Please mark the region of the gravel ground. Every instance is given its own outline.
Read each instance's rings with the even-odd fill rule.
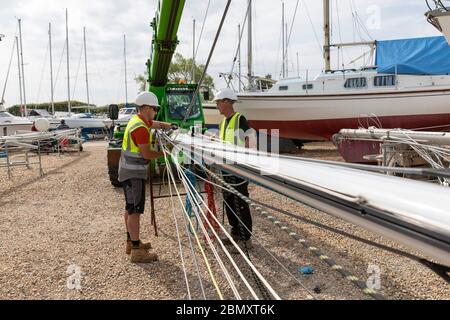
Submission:
[[[148,208],[142,224],[142,238],[151,240],[160,260],[152,264],[131,264],[124,252],[123,197],[121,189],[114,189],[109,183],[106,167],[106,145],[103,141],[84,144],[85,149],[80,158],[77,154],[49,155],[43,158],[45,177],[40,179],[38,169],[14,168],[12,181],[7,179],[6,169],[0,168],[0,299],[188,299],[170,199],[158,199],[155,204],[160,237],[154,237]],[[299,215],[301,220],[270,212],[280,220],[289,224],[299,234],[362,280],[369,279],[368,266],[375,266],[381,270],[381,292],[387,299],[450,299],[450,288],[448,283],[417,261],[418,255],[355,226],[255,186],[250,186],[251,197]],[[254,248],[251,253],[251,260],[283,299],[371,299],[359,289],[306,250],[271,222],[254,212]],[[198,300],[203,297],[198,278],[202,279],[206,297],[212,300],[218,298],[198,248],[196,256],[200,265],[198,276],[190,249],[178,200],[174,197],[176,220],[179,226],[191,297]],[[306,146],[298,155],[330,160],[341,160],[333,146],[326,142]],[[206,250],[212,270],[225,299],[234,297],[211,252]],[[252,297],[225,257],[224,252],[219,252],[242,297]],[[245,276],[259,294],[251,273],[241,257],[234,256]],[[316,270],[313,275],[300,275],[298,267],[310,264]],[[286,273],[282,268],[287,268],[291,274]],[[205,243],[202,235],[200,241]]]

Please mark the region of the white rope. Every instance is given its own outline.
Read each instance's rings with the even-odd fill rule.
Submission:
[[[185,261],[181,242],[181,238],[178,226],[177,218],[176,217],[174,203],[173,198],[172,187],[171,183],[168,183],[169,187],[170,198],[171,200],[172,214],[175,225],[177,236],[179,248],[181,259],[186,286],[189,300],[192,300],[187,274]]]
[[[200,226],[209,246],[221,268],[224,273],[224,275],[230,285],[230,287],[235,295],[236,299],[241,300],[241,297],[222,260],[218,254],[204,225],[201,218],[195,210],[193,211],[197,218],[199,222],[199,226]],[[186,181],[190,182],[189,181],[182,170],[180,170],[178,163],[175,163],[178,173],[184,176],[182,182],[188,194],[190,194],[192,201],[196,204],[198,208],[202,213],[208,223],[211,230],[215,229],[209,224],[209,222],[206,217],[197,200],[197,198],[194,194],[192,189],[190,189],[186,183]],[[214,231],[212,231],[222,245],[223,246],[219,238]],[[198,194],[197,189],[196,191],[194,187],[195,192]],[[164,151],[167,152],[167,150]]]
[[[216,222],[238,251],[250,267],[270,292],[275,299],[282,300],[267,281],[256,268],[252,262],[248,258],[237,244],[229,234],[217,218],[211,211],[205,203],[205,206],[210,213],[212,217]],[[206,216],[202,210],[201,211],[214,234],[218,238],[219,242],[225,250],[224,246],[217,234],[215,232]],[[182,149],[175,145],[174,147],[181,151]],[[176,163],[176,167],[179,169],[180,165]],[[234,261],[229,255],[230,259]]]
[[[207,300],[206,294],[204,288],[203,282],[201,277],[199,264],[198,263],[197,256],[195,252],[193,244],[189,233],[189,228],[186,217],[183,214],[183,220],[187,237],[188,239],[189,245],[194,263],[196,270],[197,275],[199,282],[200,287],[204,300]],[[172,198],[173,196],[171,187],[171,183],[168,171],[166,166],[165,170],[167,174],[168,180],[168,184],[170,189],[170,193],[172,202],[172,206],[173,206],[173,202]],[[164,179],[165,175],[163,175],[163,179]],[[163,180],[163,186],[165,184]]]
[[[199,208],[202,213],[203,216],[207,222],[210,228],[220,244],[225,253],[229,259],[231,263],[247,287],[254,297],[256,299],[258,299],[257,295],[251,287],[250,285],[241,271],[236,264],[229,252],[223,244],[223,242],[215,231],[209,220],[204,212],[201,208],[199,203],[197,201],[196,204]],[[191,182],[188,180],[186,175],[183,171],[179,165],[178,170],[184,177],[188,183],[192,186]],[[210,210],[208,206],[205,202],[201,197],[199,197],[202,201],[203,205],[207,208],[209,212],[213,215],[212,211]],[[233,239],[232,238],[225,230],[224,232],[229,239]],[[219,225],[221,223],[216,220],[216,221]],[[224,230],[224,228],[221,229]]]
[[[297,278],[270,252],[254,234],[243,222],[240,218],[227,202],[224,200],[225,205],[229,208],[241,224],[252,236],[269,255],[273,258],[275,262],[281,266],[283,270],[297,282],[306,292],[312,296],[312,294],[301,281]],[[212,184],[221,189],[231,193],[238,193],[238,191],[234,189],[227,188],[223,186],[221,186],[203,178],[197,174],[193,173],[196,177],[204,181]],[[217,176],[213,172],[206,168],[203,164],[199,164],[205,172],[206,172],[217,179],[215,180],[219,180]],[[189,155],[187,156],[192,159]],[[228,185],[232,186],[231,184]]]
[[[177,194],[182,208],[186,217],[189,217],[189,214],[187,212],[182,200],[177,186],[176,185],[174,176],[171,168],[168,168],[169,177],[171,178],[172,182],[174,185],[175,190]],[[205,263],[206,263],[212,280],[214,285],[221,300],[223,300],[223,296],[213,274],[209,264],[207,260],[205,258]],[[202,252],[203,256],[204,255],[204,251],[201,245],[197,236],[196,235],[196,240],[199,247]],[[206,232],[205,236],[208,241],[208,245],[212,246],[209,238],[208,237],[207,233]],[[164,156],[167,164],[167,152],[167,151],[164,150]],[[225,273],[223,274],[228,274],[227,269],[223,269],[221,270]],[[192,229],[194,230],[194,226],[193,226],[191,221],[189,220]],[[213,252],[214,254],[214,250],[212,250]]]
[[[189,244],[196,269],[198,280],[199,278],[199,283],[204,300],[208,300],[207,299],[202,279],[201,277],[199,264],[197,258],[197,256],[195,252],[193,243],[192,242],[191,237],[189,233],[189,228],[186,216],[183,216],[184,226],[185,224],[185,230],[189,243]]]

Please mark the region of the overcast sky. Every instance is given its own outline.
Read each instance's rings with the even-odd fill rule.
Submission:
[[[67,100],[67,82],[66,57],[62,54],[65,40],[65,7],[69,13],[69,39],[71,95],[72,99],[86,101],[86,91],[84,59],[81,55],[83,39],[83,26],[87,28],[87,52],[91,102],[100,105],[125,102],[123,48],[123,34],[127,35],[128,83],[128,100],[132,101],[138,90],[134,79],[135,75],[144,73],[150,50],[152,31],[149,25],[157,6],[157,0],[0,0],[0,34],[6,35],[0,43],[0,95],[3,90],[15,36],[18,32],[17,18],[22,18],[22,28],[26,86],[26,97],[28,104],[50,101],[50,74],[48,44],[48,23],[52,22],[53,34],[53,63],[56,101]],[[333,12],[333,42],[345,42],[375,39],[380,40],[440,35],[427,21],[423,15],[427,8],[424,0],[332,0]],[[321,48],[323,40],[322,23],[322,1],[312,0],[300,0],[296,17],[293,24],[288,56],[290,77],[297,75],[297,52],[299,52],[299,68],[302,75],[308,70],[309,76],[318,74],[323,66]],[[254,0],[253,16],[254,22],[254,70],[257,75],[271,74],[278,80],[281,70],[281,0]],[[233,0],[208,72],[214,77],[217,89],[226,86],[218,73],[230,71],[237,44],[238,24],[243,22],[248,0]],[[192,44],[193,18],[197,21],[197,37],[203,24],[208,0],[187,0],[180,27],[178,52],[189,58],[192,54]],[[205,63],[227,0],[210,0],[210,6],[197,56],[198,63]],[[19,103],[19,85],[16,53],[14,52],[4,105],[9,106]],[[339,55],[339,63],[347,64],[369,48],[357,48]],[[297,0],[284,0],[286,8],[286,19],[290,30]],[[246,74],[246,34],[243,35],[242,72]],[[335,52],[332,65],[337,68],[338,56]]]

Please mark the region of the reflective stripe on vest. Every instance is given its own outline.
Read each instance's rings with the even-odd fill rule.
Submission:
[[[226,119],[223,120],[220,125],[220,136],[221,140],[227,143],[234,144],[240,146],[245,146],[245,142],[241,140],[239,132],[240,123],[240,119],[241,115],[237,112],[235,114],[230,120],[226,128],[225,127]]]
[[[137,116],[133,116],[130,120],[125,131],[122,146],[122,150],[119,165],[119,181],[123,182],[123,181],[134,178],[142,179],[146,179],[148,173],[149,161],[143,158],[138,146],[135,143],[132,138],[132,133],[139,128],[143,127],[148,130],[150,137],[149,142],[150,145],[152,139],[151,130],[142,119]]]

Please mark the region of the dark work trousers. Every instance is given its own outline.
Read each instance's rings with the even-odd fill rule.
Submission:
[[[249,240],[251,236],[252,226],[252,219],[250,209],[248,204],[239,197],[224,190],[223,194],[224,200],[224,204],[229,222],[231,226],[231,235],[235,238],[243,240]],[[249,183],[242,179],[234,176],[229,176],[224,173],[224,180],[228,183],[232,185],[236,190],[242,194],[247,197],[249,196],[248,187]],[[244,228],[239,221],[240,218],[243,223],[248,229]],[[236,217],[236,214],[239,218]],[[236,186],[236,184],[240,184]],[[230,206],[232,209],[231,211]]]

